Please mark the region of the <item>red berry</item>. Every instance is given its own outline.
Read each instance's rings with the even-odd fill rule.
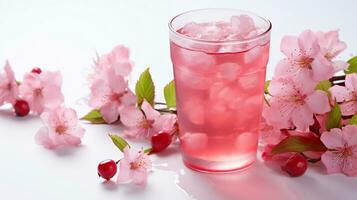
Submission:
[[[153,151],[154,152],[159,152],[167,148],[171,143],[172,138],[170,134],[169,133],[160,131],[159,133],[155,134],[151,137],[151,143]]]
[[[115,161],[111,160],[105,160],[101,162],[100,162],[97,169],[98,171],[98,175],[103,178],[107,180],[109,180],[116,174],[117,170],[117,166]]]
[[[42,70],[40,68],[36,67],[34,68],[33,68],[31,72],[34,73],[41,74],[42,72]]]
[[[287,172],[290,176],[295,177],[303,175],[307,169],[307,162],[305,158],[301,154],[297,153],[295,154],[289,158],[281,168],[282,170]]]
[[[27,102],[23,100],[17,100],[14,106],[15,111],[16,115],[21,117],[24,116],[29,115],[27,114],[31,111],[30,110],[29,106]]]

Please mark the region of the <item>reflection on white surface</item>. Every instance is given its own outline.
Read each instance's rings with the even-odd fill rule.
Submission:
[[[154,166],[158,170],[168,170],[175,173],[175,178],[174,180],[178,187],[191,199],[204,200],[208,200],[225,199],[229,200],[238,199],[248,199],[252,200],[269,199],[281,200],[290,199],[299,199],[298,196],[294,196],[294,192],[290,190],[284,182],[272,179],[270,173],[276,173],[266,166],[260,161],[258,161],[246,170],[230,173],[221,173],[217,174],[196,172],[184,166],[183,162],[177,162],[177,156],[172,156],[176,159],[172,159],[166,155],[164,155],[166,163]]]

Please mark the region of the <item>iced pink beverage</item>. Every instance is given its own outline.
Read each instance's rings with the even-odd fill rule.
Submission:
[[[263,94],[266,70],[269,54],[269,46],[271,25],[269,21],[254,15],[242,11],[221,9],[206,9],[184,13],[174,18],[170,23],[170,38],[171,58],[173,63],[176,88],[177,107],[180,133],[179,137],[184,161],[187,166],[200,171],[223,172],[241,169],[249,165],[255,161],[256,157],[260,121],[263,103]]]

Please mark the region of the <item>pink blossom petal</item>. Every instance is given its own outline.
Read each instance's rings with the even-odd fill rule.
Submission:
[[[34,114],[40,114],[45,110],[44,106],[44,102],[43,98],[39,97],[33,97],[26,99],[28,101],[31,111],[33,111]]]
[[[327,59],[320,55],[316,57],[315,58],[311,65],[313,73],[313,80],[318,81],[327,80],[331,78],[334,75],[335,71],[333,66]]]
[[[127,87],[127,83],[124,78],[124,77],[115,73],[114,69],[110,68],[106,70],[107,76],[108,85],[112,90],[115,93],[123,93]]]
[[[333,61],[332,64],[335,72],[340,72],[338,71],[346,70],[348,68],[349,64],[346,62],[342,60],[335,60],[337,61]]]
[[[326,92],[321,91],[316,91],[314,92],[306,98],[305,102],[306,102],[311,110],[315,113],[319,114],[323,114],[330,111],[330,106],[328,97]]]
[[[291,115],[291,111],[285,112],[285,113],[280,111],[280,109],[279,109],[274,106],[275,107],[269,106],[265,106],[267,107],[264,107],[262,114],[267,124],[272,126],[278,129],[290,128],[292,125],[290,119],[287,117]]]
[[[337,173],[341,172],[341,167],[337,161],[339,159],[337,154],[334,154],[336,153],[330,151],[326,151],[321,157],[321,160],[322,162],[325,166],[328,174]]]
[[[298,42],[298,38],[295,36],[284,36],[282,39],[280,47],[282,53],[283,53],[288,57],[295,57],[299,56],[300,51],[296,51],[300,49],[300,47]]]
[[[76,111],[73,109],[69,108],[67,109],[63,109],[65,110],[61,111],[61,115],[59,115],[59,119],[62,121],[65,121],[68,126],[73,127],[71,126],[76,126],[78,123],[79,122]]]
[[[128,61],[121,62],[123,61],[119,62],[118,62],[114,64],[113,65],[115,69],[115,73],[118,75],[124,76],[128,76],[130,73],[132,69],[132,64]]]
[[[104,104],[105,104],[107,100],[105,97],[111,92],[110,88],[106,85],[105,81],[101,79],[98,79],[93,82],[90,88],[91,90],[91,96],[89,102],[90,107],[99,108]]]
[[[130,54],[129,49],[126,47],[122,45],[118,45],[114,47],[110,54],[113,59],[118,60],[125,60],[129,58]]]
[[[276,96],[293,95],[296,93],[296,90],[293,83],[292,79],[288,78],[285,78],[280,77],[276,78],[272,78],[274,79],[270,82],[269,88],[269,92],[270,92],[272,96]]]
[[[357,113],[357,100],[353,101],[345,102],[341,104],[340,103],[341,112],[343,116],[347,116],[354,115]]]
[[[135,170],[133,173],[133,182],[136,184],[141,185],[145,185],[147,181],[147,171],[145,168],[140,170]]]
[[[144,100],[141,107],[144,112],[147,119],[150,120],[156,120],[160,115],[160,113],[158,111],[154,110],[152,106],[145,100]]]
[[[351,91],[355,91],[357,94],[357,73],[354,73],[346,76],[345,84],[347,88]]]
[[[108,102],[100,108],[100,113],[101,113],[104,120],[108,123],[112,123],[118,120],[119,114],[118,105],[114,102]]]
[[[297,130],[302,131],[306,131],[309,127],[311,125],[314,123],[313,116],[313,114],[308,107],[309,106],[304,105],[294,110],[294,112],[292,116],[292,121],[295,126],[296,126]]]
[[[123,132],[124,135],[128,137],[137,138],[146,138],[148,134],[147,131],[148,133],[147,129],[146,129],[139,127],[129,127],[131,128],[126,128]]]
[[[341,129],[335,128],[333,129],[329,131],[331,132],[324,132],[321,136],[321,140],[327,148],[331,149],[335,149],[344,146],[344,142],[342,137],[342,133]]]
[[[157,119],[153,125],[154,129],[158,132],[158,131],[162,131],[171,132],[174,128],[174,126],[177,121],[176,115],[170,114],[166,114],[162,115]]]
[[[56,146],[49,137],[48,134],[48,128],[44,127],[41,127],[39,131],[36,133],[35,138],[36,143],[45,147],[45,148],[49,148],[50,149],[55,147]]]
[[[143,113],[139,109],[134,106],[130,106],[123,108],[120,113],[120,119],[123,124],[128,127],[131,127],[140,125],[140,121],[141,123],[145,118]]]
[[[77,146],[81,144],[81,139],[77,137],[68,135],[64,135],[64,140],[66,145],[67,144],[73,146]]]
[[[129,90],[121,97],[122,105],[125,106],[131,106],[136,104],[137,98],[134,93],[130,90]]]
[[[46,83],[50,83],[52,85],[59,86],[59,88],[62,84],[62,77],[60,72],[59,71],[53,72],[49,71],[45,71],[41,73],[39,77],[42,82]]]
[[[275,68],[275,74],[274,72],[275,77],[279,77],[284,76],[298,72],[299,68],[294,65],[290,64],[292,63],[286,58],[279,61]]]
[[[124,160],[120,162],[119,173],[117,178],[117,182],[120,183],[127,183],[132,181],[133,173],[133,172],[130,168],[130,163],[128,161]]]
[[[55,85],[49,85],[45,87],[44,87],[42,91],[43,95],[44,102],[43,103],[45,108],[50,109],[59,106],[64,103],[64,97],[61,91],[61,88]]]
[[[320,49],[315,33],[310,30],[304,30],[299,36],[298,42],[299,46],[302,50],[304,50],[307,55],[307,56],[311,56],[316,55],[316,54]]]
[[[329,90],[331,93],[334,99],[336,99],[337,102],[342,102],[348,100],[352,98],[352,94],[348,91],[346,87],[341,86],[337,85],[334,86],[329,89]]]
[[[342,131],[343,129],[342,135],[345,141],[347,142],[348,146],[355,146],[357,149],[357,125],[348,125],[342,128]]]
[[[292,127],[291,117],[296,106],[292,103],[286,102],[282,102],[278,101],[271,102],[271,106],[264,111],[263,111],[265,119],[266,119],[267,123],[279,129],[288,128]]]
[[[85,130],[85,129],[80,126],[76,125],[75,126],[69,129],[66,133],[68,135],[72,137],[76,137],[76,138],[80,139],[84,136]]]

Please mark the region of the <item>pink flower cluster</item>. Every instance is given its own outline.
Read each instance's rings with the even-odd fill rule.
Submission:
[[[123,132],[127,136],[137,138],[145,138],[150,139],[153,134],[162,131],[171,132],[176,122],[176,116],[171,114],[162,115],[157,111],[146,101],[143,102],[141,108],[138,108],[136,104],[137,100],[135,95],[128,86],[128,77],[132,69],[132,63],[129,57],[129,49],[121,45],[117,45],[110,53],[100,56],[95,64],[94,74],[90,77],[91,83],[91,92],[89,104],[92,107],[99,110],[105,122],[112,123],[120,119],[120,121],[128,128]]]
[[[328,80],[337,72],[346,68],[349,65],[343,61],[335,61],[334,58],[342,51],[346,48],[346,44],[338,39],[338,31],[332,31],[324,33],[320,32],[315,33],[310,30],[307,30],[301,33],[299,37],[291,36],[286,36],[282,39],[281,46],[281,50],[286,57],[277,64],[276,71],[268,89],[272,97],[268,100],[270,105],[265,113],[264,117],[268,123],[280,129],[285,128],[287,129],[295,127],[301,131],[306,131],[307,128],[314,123],[313,114],[324,114],[330,111],[330,105],[327,92],[314,89],[319,81]]]
[[[114,48],[110,53],[99,57],[95,64],[94,74],[90,77],[91,83],[90,89],[91,91],[89,105],[94,108],[99,110],[102,115],[103,119],[108,123],[112,123],[118,120],[121,112],[125,107],[130,106],[134,106],[136,103],[136,97],[133,92],[129,89],[128,84],[128,76],[132,69],[132,64],[129,58],[129,49],[123,46],[119,45]]]
[[[7,61],[4,67],[5,74],[0,74],[0,106],[6,103],[10,103],[14,105],[18,99],[25,100],[29,104],[31,111],[35,114],[40,114],[45,111],[59,106],[63,104],[64,98],[61,90],[62,78],[60,72],[51,72],[47,71],[39,73],[30,72],[25,74],[23,81],[24,82],[18,83],[15,78],[14,73],[8,61]]]
[[[84,133],[84,129],[79,126],[76,112],[72,109],[64,107],[64,97],[61,91],[62,79],[60,72],[54,72],[46,71],[42,72],[39,68],[36,68],[30,72],[25,74],[22,82],[17,83],[12,69],[8,61],[7,61],[4,67],[5,74],[0,74],[0,106],[5,103],[11,103],[16,108],[16,102],[21,101],[26,102],[33,114],[40,115],[45,126],[39,130],[35,137],[37,143],[47,148],[52,148],[63,145],[77,145],[81,143],[81,139]]]
[[[332,108],[336,103],[340,104],[342,115],[351,117],[357,113],[357,74],[346,75],[345,86],[335,85],[326,91],[316,89],[317,85],[322,81],[327,81],[333,77],[335,73],[344,70],[348,67],[348,63],[340,60],[336,60],[336,57],[346,48],[346,44],[339,40],[339,36],[338,31],[320,32],[314,32],[310,30],[305,30],[298,37],[294,36],[286,36],[282,39],[281,46],[281,52],[286,56],[277,64],[274,76],[270,83],[266,97],[267,103],[264,107],[263,114],[263,121],[261,127],[261,141],[266,147],[263,153],[265,159],[274,159],[268,156],[273,148],[288,136],[297,135],[312,137],[321,140],[326,147],[327,151],[314,153],[304,152],[304,154],[316,158],[321,158],[329,173],[341,172],[349,175],[356,174],[357,168],[357,153],[354,142],[357,141],[357,125],[346,125],[342,129],[336,128],[327,131],[325,126],[328,115]],[[292,155],[288,152],[275,156],[275,159],[279,158],[287,159]],[[310,128],[316,126],[320,129],[318,133],[313,133]]]

